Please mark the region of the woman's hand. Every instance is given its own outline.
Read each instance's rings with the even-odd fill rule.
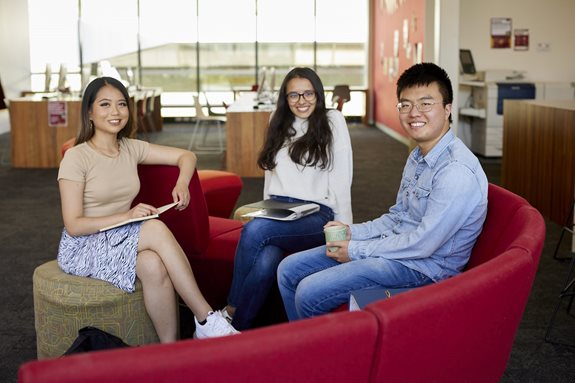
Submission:
[[[159,213],[156,207],[153,206],[148,204],[140,203],[139,204],[135,206],[127,212],[127,219],[146,217],[147,216]]]
[[[187,182],[183,181],[178,181],[172,192],[173,201],[179,203],[176,207],[177,210],[182,210],[186,208],[189,204],[190,200],[190,195],[188,186]]]

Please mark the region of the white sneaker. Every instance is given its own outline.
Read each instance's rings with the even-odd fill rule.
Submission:
[[[225,308],[219,310],[220,315],[229,323],[231,324],[233,320],[233,317],[229,315],[229,314]]]
[[[222,315],[219,311],[214,312],[210,311],[207,316],[206,323],[203,325],[199,324],[196,318],[194,318],[196,327],[193,337],[196,339],[201,339],[213,337],[218,337],[230,335],[239,334],[239,331],[233,328]]]

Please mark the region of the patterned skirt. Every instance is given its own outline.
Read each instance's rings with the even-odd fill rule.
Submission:
[[[142,222],[137,222],[94,234],[79,236],[70,236],[65,228],[62,233],[57,259],[60,267],[64,272],[74,275],[94,278],[106,281],[127,292],[133,292],[135,288],[137,250],[140,231]]]

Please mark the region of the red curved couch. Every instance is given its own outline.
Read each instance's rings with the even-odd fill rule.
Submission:
[[[57,359],[27,362],[19,368],[19,383],[41,382],[45,383],[88,382],[169,382],[203,380],[214,382],[436,382],[498,382],[503,375],[535,275],[545,236],[545,225],[541,214],[522,198],[495,185],[489,185],[489,204],[487,218],[466,270],[458,276],[368,305],[363,311],[334,313],[310,319],[246,331],[236,336],[202,340],[187,340],[165,345],[155,345],[83,354]],[[192,263],[223,255],[210,248],[215,244],[194,244],[198,251],[189,257]],[[214,267],[211,277],[222,283],[220,276],[221,269]],[[208,219],[210,226],[191,229],[210,234],[212,221]],[[193,264],[195,274],[201,275]]]

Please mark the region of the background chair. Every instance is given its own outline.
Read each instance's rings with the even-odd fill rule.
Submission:
[[[196,115],[196,121],[192,135],[187,149],[199,152],[207,152],[222,153],[224,149],[222,126],[226,122],[224,118],[216,116],[210,116],[205,114],[199,100],[199,96],[193,95]],[[217,125],[218,146],[208,145],[206,144],[209,129],[214,123]],[[204,129],[201,145],[198,141],[198,134],[199,130],[203,125]]]
[[[222,106],[218,106],[221,108],[224,107],[224,112],[221,113],[214,110],[214,105],[211,105],[208,98],[206,93],[204,92],[203,91],[204,98],[206,102],[206,106],[208,111],[208,116],[210,116],[221,117],[225,119],[226,115],[225,108],[226,110],[228,106],[227,104],[222,102]]]
[[[574,232],[575,225],[573,222],[573,217],[575,206],[575,199],[571,206],[570,211],[562,228],[561,233],[553,254],[553,258],[557,260],[567,260],[572,258],[572,256],[566,257],[558,257],[558,252],[566,232],[573,236]]]
[[[555,321],[557,315],[565,298],[569,298],[566,310],[567,314],[571,316],[571,311],[575,297],[575,257],[571,252],[571,256],[559,257],[558,255],[561,245],[566,233],[569,233],[571,238],[573,237],[575,225],[573,223],[573,216],[575,205],[575,199],[563,227],[558,241],[553,254],[553,258],[560,261],[571,260],[563,287],[559,294],[559,296],[548,324],[544,338],[546,342],[561,344],[571,346],[575,346],[575,343],[570,343],[553,341],[551,335]]]
[[[343,108],[343,104],[350,101],[351,97],[350,93],[350,89],[348,85],[335,85],[332,95],[332,104],[337,105],[336,108],[341,112]]]

